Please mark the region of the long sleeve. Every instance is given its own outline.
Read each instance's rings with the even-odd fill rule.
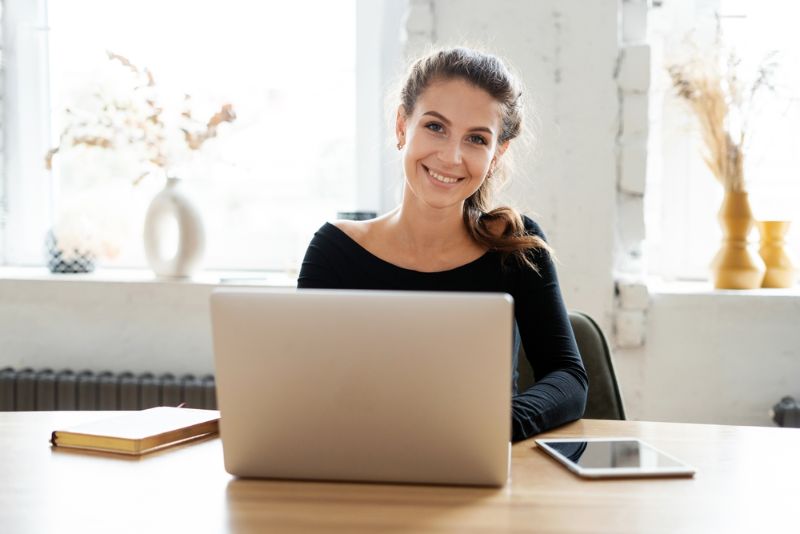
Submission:
[[[516,282],[515,295],[515,314],[526,355],[532,367],[536,381],[534,385],[522,392],[512,397],[512,440],[517,441],[581,417],[584,412],[588,387],[588,378],[580,356],[565,306],[562,298],[554,264],[547,252],[538,251],[531,254],[540,272],[522,269]],[[526,217],[526,226],[531,233],[544,237],[538,225]]]

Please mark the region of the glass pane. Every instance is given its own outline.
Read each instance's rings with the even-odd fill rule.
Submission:
[[[547,444],[565,457],[582,467],[590,469],[631,468],[642,468],[647,469],[681,467],[681,463],[670,457],[663,454],[644,443],[636,440],[619,440],[615,441],[548,441]]]
[[[135,266],[145,264],[140,233],[148,202],[164,183],[163,172],[152,172],[133,185],[146,170],[164,171],[142,161],[148,158],[141,144],[119,141],[147,120],[147,96],[154,92],[164,127],[164,151],[174,155],[168,171],[180,177],[203,214],[207,237],[206,268],[295,269],[314,230],[338,211],[351,209],[355,202],[355,8],[354,1],[253,2],[248,0],[107,2],[100,0],[52,0],[49,7],[54,146],[65,127],[73,137],[115,137],[116,149],[98,148],[99,141],[64,147],[52,160],[58,182],[57,207],[62,226],[89,227],[110,253],[118,249],[115,259],[102,262],[106,265]],[[223,122],[199,150],[187,150],[182,126],[201,133],[212,115],[229,102],[237,117],[232,123]],[[121,60],[109,59],[108,52],[122,56],[140,71],[138,77]],[[145,79],[144,68],[152,74],[155,86],[133,89]],[[180,113],[190,108],[194,123]]]
[[[800,46],[795,23],[800,15],[800,5],[773,0],[753,2],[722,0],[722,10],[727,16],[724,20],[724,31],[740,59],[743,72],[757,73],[768,54],[774,54],[775,68],[771,82],[774,88],[760,91],[759,97],[752,102],[752,114],[748,125],[745,167],[755,218],[760,219],[795,220],[800,223],[800,135],[797,128],[800,116]],[[792,233],[797,234],[797,228]]]
[[[666,3],[652,11],[650,35],[656,45],[652,88],[656,106],[662,108],[651,132],[654,149],[654,172],[650,173],[648,185],[648,226],[647,247],[650,272],[670,278],[708,279],[710,262],[720,245],[721,233],[716,217],[723,194],[722,188],[712,176],[702,159],[704,148],[696,116],[687,110],[686,101],[676,98],[664,65],[687,62],[696,49],[708,53],[712,51],[718,14],[726,50],[733,49],[740,60],[736,70],[739,80],[750,86],[758,75],[759,65],[770,52],[776,51],[773,89],[760,90],[755,101],[747,98],[749,115],[745,128],[745,176],[755,219],[793,220],[788,236],[787,250],[796,260],[800,260],[800,133],[796,126],[800,117],[800,44],[794,22],[800,14],[800,4],[768,0],[753,2],[742,0],[719,0],[718,5],[683,1]],[[757,249],[758,233],[754,228],[750,236],[752,249]]]

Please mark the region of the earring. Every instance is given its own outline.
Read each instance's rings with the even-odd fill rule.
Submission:
[[[405,145],[401,142],[398,142],[397,145],[396,144],[398,150],[401,150],[404,146]]]

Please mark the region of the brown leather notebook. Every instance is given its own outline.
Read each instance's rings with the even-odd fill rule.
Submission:
[[[64,447],[109,452],[131,455],[139,455],[172,445],[218,432],[219,411],[171,407],[156,407],[82,424],[52,432],[51,443],[54,447]]]

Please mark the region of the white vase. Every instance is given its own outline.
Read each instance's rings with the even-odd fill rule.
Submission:
[[[200,266],[205,248],[205,235],[200,212],[183,190],[180,178],[167,178],[167,184],[151,201],[146,215],[144,229],[144,247],[148,264],[158,277],[169,278],[190,278]],[[166,224],[177,223],[177,244],[173,250],[165,250],[169,236],[166,232]]]

